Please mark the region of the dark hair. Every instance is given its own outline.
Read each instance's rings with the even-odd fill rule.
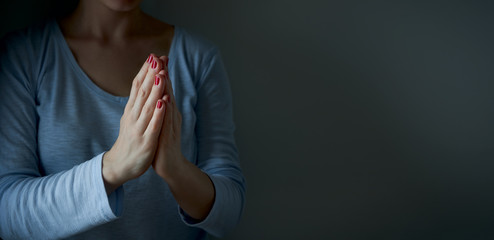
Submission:
[[[45,20],[54,18],[59,19],[68,15],[74,11],[80,0],[45,0],[41,1],[37,0],[28,0],[26,1],[18,1],[10,2],[7,4],[2,2],[0,9],[2,13],[0,16],[0,21],[2,24],[0,27],[0,38],[2,38],[6,33],[21,29]]]
[[[51,6],[48,13],[49,17],[61,18],[66,16],[73,12],[77,6],[79,2],[79,0],[52,0],[51,2],[50,0]]]

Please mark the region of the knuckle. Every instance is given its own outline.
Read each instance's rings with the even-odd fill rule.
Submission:
[[[150,132],[153,133],[157,133],[159,129],[158,125],[155,123],[151,122],[149,126]]]
[[[134,110],[133,108],[130,114],[132,117],[132,119],[137,119],[139,115],[139,111],[138,113],[137,109],[134,108]]]
[[[144,114],[149,114],[153,112],[154,108],[155,107],[148,105],[150,104],[146,104],[143,108],[143,110],[142,110]]]
[[[139,90],[139,96],[143,98],[145,98],[147,95],[147,90],[142,88]]]
[[[134,79],[132,83],[132,88],[137,89],[140,87],[140,81],[139,81],[136,79]]]

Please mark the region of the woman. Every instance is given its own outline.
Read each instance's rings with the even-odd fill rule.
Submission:
[[[6,239],[17,238],[52,238],[205,239],[208,233],[219,236],[232,229],[240,218],[244,201],[244,180],[239,165],[233,135],[232,106],[227,77],[217,49],[206,41],[180,28],[163,23],[143,13],[139,7],[140,0],[80,0],[76,10],[66,18],[46,23],[6,37],[2,44],[0,74],[0,236]]]

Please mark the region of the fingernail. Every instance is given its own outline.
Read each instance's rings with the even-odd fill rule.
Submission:
[[[159,101],[157,103],[157,108],[160,109],[161,109],[162,105],[162,103],[163,102]]]
[[[157,62],[155,61],[153,61],[152,66],[153,69],[156,69],[157,66]]]
[[[158,76],[155,76],[155,85],[159,85],[160,79]]]
[[[148,59],[146,61],[147,63],[151,63],[152,59],[153,59],[152,55],[149,55]]]

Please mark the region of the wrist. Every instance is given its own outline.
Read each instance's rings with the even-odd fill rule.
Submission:
[[[118,171],[116,170],[114,166],[115,166],[112,155],[111,150],[110,150],[103,155],[102,160],[102,175],[106,191],[109,196],[111,193],[121,185],[126,181],[122,181],[119,177]]]
[[[169,184],[173,184],[174,180],[178,178],[182,175],[188,161],[181,153],[180,156],[171,161],[167,161],[166,167],[165,165],[158,174]]]

